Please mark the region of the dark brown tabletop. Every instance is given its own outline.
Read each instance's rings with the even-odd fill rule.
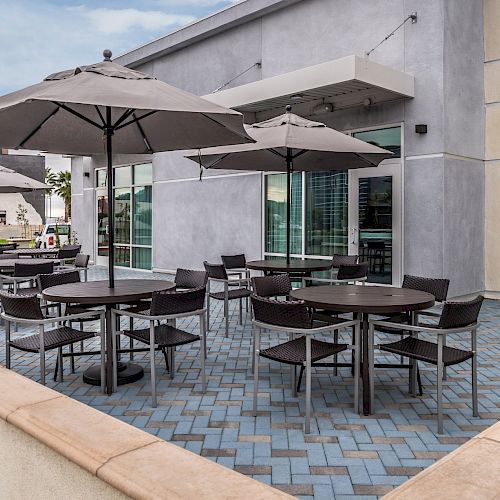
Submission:
[[[284,257],[283,259],[263,260],[247,262],[247,269],[260,270],[266,272],[279,271],[284,272],[307,273],[315,271],[322,271],[330,269],[332,265],[332,262],[327,260],[317,260],[313,259],[305,260],[291,260],[287,264],[287,261]]]
[[[342,312],[355,312],[379,314],[388,314],[426,309],[434,305],[435,299],[433,295],[421,291],[404,288],[373,286],[350,285],[334,286],[327,285],[310,287],[293,290],[290,294],[292,298],[303,300],[310,306],[320,309],[332,309]]]
[[[168,290],[175,287],[175,283],[165,280],[131,279],[121,279],[115,281],[115,288],[109,288],[107,280],[67,284],[50,287],[44,290],[42,295],[45,299],[56,302],[90,304],[113,304],[124,303],[142,299],[151,298],[153,292]]]
[[[16,263],[27,264],[39,264],[52,263],[56,265],[60,262],[59,260],[51,259],[33,258],[28,260],[22,259],[13,258],[9,259],[0,260],[0,269],[13,269]]]
[[[58,253],[58,249],[54,248],[54,249],[29,248],[28,248],[19,248],[21,249],[3,251],[3,253],[8,254],[16,254],[20,256],[33,256],[50,255],[54,255]]]

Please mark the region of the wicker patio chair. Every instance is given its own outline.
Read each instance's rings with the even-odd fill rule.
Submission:
[[[253,293],[258,296],[263,297],[283,297],[287,299],[292,289],[292,286],[290,278],[288,274],[278,274],[269,276],[253,277],[251,280]]]
[[[194,270],[181,268],[177,268],[176,273],[174,280],[177,290],[185,290],[203,287],[206,287],[208,279],[208,273],[205,271]]]
[[[409,275],[405,275],[401,287],[426,292],[432,294],[437,302],[441,304],[446,301],[450,282],[448,279],[440,278],[432,278]],[[420,311],[413,314],[413,319],[410,313],[404,313],[383,318],[383,320],[400,326],[396,328],[392,328],[380,326],[375,330],[383,333],[399,335],[401,338],[412,333],[404,329],[403,326],[412,323],[418,323],[419,316],[439,317],[439,313],[428,311]],[[422,395],[423,391],[420,374],[418,367],[418,362],[416,361],[417,366],[416,370],[419,394]],[[399,367],[403,366],[403,361],[401,358],[401,364],[394,367]],[[446,381],[446,368],[443,375]],[[443,338],[444,344],[446,346],[446,337]],[[411,374],[412,366],[408,366]],[[411,384],[411,375],[409,378]]]
[[[348,349],[349,345],[320,341],[312,338],[314,334],[330,332],[343,328],[354,327],[356,340],[353,347],[356,351],[359,347],[359,321],[338,319],[336,324],[315,323],[304,301],[282,301],[256,296],[254,293],[251,297],[253,309],[254,371],[253,411],[256,416],[259,373],[259,358],[262,357],[285,364],[291,365],[291,381],[292,393],[296,396],[296,366],[304,367],[306,374],[306,395],[305,432],[310,433],[311,401],[311,368],[315,363]],[[266,330],[289,333],[289,341],[261,350],[260,346],[261,330]],[[359,365],[356,364],[354,380],[354,409],[358,411],[359,373]]]
[[[413,336],[407,336],[402,339],[392,343],[375,346],[380,350],[409,358],[416,361],[422,361],[437,366],[437,407],[438,433],[443,434],[442,397],[444,368],[472,359],[472,396],[473,416],[478,416],[477,387],[477,361],[476,357],[477,345],[476,333],[479,326],[478,317],[483,300],[481,295],[472,300],[464,302],[448,302],[444,304],[438,323],[433,325],[406,325],[405,329],[413,333]],[[446,346],[444,340],[447,335],[471,332],[471,350],[466,350]],[[372,346],[375,328],[397,326],[397,324],[378,320],[370,322],[369,334]],[[424,333],[437,337],[437,342],[431,342],[418,338],[418,333]],[[372,386],[373,384],[374,360],[373,349],[369,358]],[[412,380],[416,380],[415,374]]]
[[[81,245],[65,245],[59,249],[56,255],[56,259],[65,264],[69,260],[74,260],[79,253],[81,249]]]
[[[15,262],[14,271],[12,275],[0,275],[1,287],[2,289],[7,284],[9,291],[17,295],[36,295],[40,291],[37,279],[38,274],[50,274],[54,272],[54,262],[38,263],[26,263],[19,258],[19,262]],[[27,287],[22,287],[23,284],[27,284]]]
[[[206,353],[206,338],[205,317],[206,311],[204,307],[206,292],[206,287],[183,291],[177,291],[155,292],[152,298],[150,310],[137,313],[125,310],[112,309],[112,323],[114,327],[116,316],[127,316],[141,319],[149,322],[149,327],[141,329],[126,330],[122,332],[113,331],[113,345],[114,375],[113,384],[116,388],[117,380],[116,364],[117,344],[117,339],[121,333],[128,337],[148,345],[150,353],[149,357],[151,373],[152,407],[157,407],[155,357],[155,352],[159,349],[167,349],[169,356],[170,378],[174,378],[175,368],[175,350],[177,346],[200,341],[201,345],[200,351],[202,386],[203,393],[206,389],[205,361]],[[176,327],[176,319],[198,316],[200,335],[195,335],[180,329]],[[165,325],[162,321],[168,321]]]
[[[221,256],[221,259],[229,277],[236,276],[240,280],[244,278],[250,281],[250,271],[246,265],[246,258],[245,254],[237,254],[235,255],[225,256]],[[229,280],[229,286],[240,286],[239,281],[233,282]],[[249,297],[246,297],[245,302],[247,313],[249,308]]]
[[[249,279],[229,279],[227,272],[223,264],[211,264],[205,261],[204,265],[208,274],[207,291],[207,330],[210,330],[210,299],[219,300],[224,301],[225,335],[228,338],[229,330],[229,301],[239,299],[239,323],[242,324],[242,299],[250,296],[251,292],[247,287],[249,283]],[[222,283],[225,289],[220,292],[211,292],[211,282]],[[234,289],[229,290],[230,281],[239,283],[239,287]]]
[[[63,322],[89,318],[100,319],[100,329],[98,334],[101,338],[100,352],[101,358],[101,388],[103,392],[105,379],[104,364],[105,358],[104,354],[105,318],[104,313],[100,311],[88,311],[84,313],[69,316],[53,317],[45,317],[42,311],[38,297],[34,296],[21,296],[8,293],[0,292],[0,300],[3,308],[2,317],[5,321],[6,341],[6,365],[10,370],[11,364],[11,348],[17,349],[26,352],[39,353],[40,363],[41,383],[45,385],[45,352],[54,349],[58,349],[58,364],[62,366],[63,353],[62,348],[95,337],[95,333],[87,331],[79,331],[67,326],[61,326]],[[38,334],[18,335],[14,338],[11,337],[11,322],[38,327]],[[60,326],[46,331],[46,325],[56,322]],[[59,380],[63,379],[63,373],[60,369]]]

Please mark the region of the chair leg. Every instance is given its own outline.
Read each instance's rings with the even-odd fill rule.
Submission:
[[[75,373],[75,363],[73,353],[74,355],[74,345],[72,344],[70,344],[69,348],[72,355],[71,357],[70,355],[70,365],[71,373]],[[81,352],[83,352],[83,349],[81,349]],[[62,364],[61,365],[62,367]]]
[[[371,397],[370,405],[372,409],[372,412],[374,412],[374,404],[375,382],[375,374],[374,351],[374,329],[373,325],[370,325],[368,333],[368,358],[369,368],[370,390],[370,399]]]
[[[134,360],[134,354],[132,351],[132,350],[134,346],[134,340],[131,338],[130,337],[129,344],[131,351],[129,356],[129,360],[132,361]],[[134,318],[130,316],[129,321],[129,331],[133,331],[134,322]]]
[[[253,412],[254,416],[257,416],[257,401],[258,391],[259,369],[259,361],[260,339],[260,329],[255,327],[254,332],[254,354],[253,352],[254,360],[254,376],[253,399]]]
[[[421,378],[421,374],[420,370],[418,366],[418,362],[416,360],[416,372],[417,376],[418,392],[419,396],[422,396],[423,394],[423,388]]]
[[[338,374],[338,367],[336,366],[338,362],[338,356],[336,353],[334,356],[334,365],[335,363],[334,372],[334,376],[337,376]],[[337,344],[338,342],[339,335],[338,334],[338,330],[335,330],[334,335],[334,343]]]
[[[443,434],[443,426],[442,403],[443,377],[443,367],[442,354],[443,342],[442,335],[438,335],[438,349],[437,372],[437,410],[438,430],[438,434]]]
[[[310,433],[311,407],[311,339],[310,335],[306,335],[306,384],[306,401],[305,424],[305,432],[306,434]]]
[[[206,312],[206,317],[207,315],[206,324],[207,332],[210,331],[210,301],[209,288],[207,291],[207,296],[206,305],[207,303]],[[208,284],[207,286],[209,287],[210,280],[209,282],[208,280]]]
[[[300,370],[298,379],[297,384],[297,393],[300,392],[301,382],[302,382],[303,374],[305,369],[303,365],[301,365],[301,369]]]
[[[63,364],[62,347],[59,347],[58,349],[58,353],[57,355],[59,367],[60,368],[59,373],[58,380],[59,382],[63,382]]]
[[[55,382],[56,382],[58,378],[59,366],[59,356],[57,356],[56,359],[56,363],[54,371],[53,380]]]
[[[39,325],[39,343],[40,347],[39,351],[40,357],[40,372],[41,384],[45,386],[46,380],[45,359],[45,355],[44,332],[44,327],[43,325]]]
[[[6,368],[9,369],[11,368],[11,356],[10,337],[10,333],[11,325],[10,321],[5,321],[6,340],[5,345],[6,343]]]
[[[166,368],[167,373],[168,372],[170,371],[169,364],[168,356],[165,347],[162,347],[161,349],[164,356]]]
[[[155,408],[157,407],[156,382],[155,359],[155,337],[154,322],[150,320],[150,361],[151,383],[151,389],[152,407]]]
[[[242,325],[242,314],[243,304],[243,300],[241,297],[239,300],[239,324]]]
[[[354,355],[353,359],[355,360],[354,371],[354,410],[356,413],[360,413],[359,402],[359,392],[360,370],[360,365],[358,361],[361,359],[359,354],[360,350],[360,327],[359,322],[354,328],[354,350],[353,348]]]
[[[477,365],[476,342],[476,329],[473,329],[471,333],[472,341],[472,350],[473,354],[472,361],[472,393],[473,417],[479,417],[478,409],[478,405],[477,382]]]
[[[447,381],[447,370],[446,366],[443,366],[443,381]],[[445,335],[443,338],[443,347],[445,347],[447,342],[447,339]]]
[[[205,348],[206,338],[204,320],[204,314],[199,315],[200,338],[201,342],[200,351],[201,376],[202,380],[202,392],[205,393],[206,391],[206,384],[205,361]]]
[[[355,376],[355,363],[357,363],[356,354],[356,349],[351,350],[351,376]],[[356,326],[352,327],[352,341],[353,345],[356,345]]]
[[[105,347],[105,319],[104,314],[101,314],[100,321],[100,345],[101,367],[101,389],[102,393],[106,393],[106,375],[105,366],[106,362]],[[113,358],[112,360],[114,364],[116,362],[113,351]],[[113,378],[114,376],[114,370],[113,372]],[[113,385],[114,387],[114,380]]]

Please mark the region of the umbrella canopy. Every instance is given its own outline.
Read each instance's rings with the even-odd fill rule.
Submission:
[[[393,153],[330,128],[319,122],[310,121],[292,113],[289,105],[285,114],[259,123],[245,126],[247,133],[254,139],[256,143],[207,148],[188,154],[188,158],[207,168],[238,170],[274,171],[287,173],[287,260],[290,260],[290,220],[291,194],[290,175],[292,171],[323,171],[370,167],[376,166],[383,160],[391,157]]]
[[[0,193],[13,193],[26,192],[43,189],[48,189],[48,185],[23,175],[3,166],[0,165]]]
[[[160,81],[148,75],[111,62],[111,51],[105,49],[103,62],[49,75],[44,81],[19,91],[0,97],[0,143],[1,147],[35,149],[53,152],[80,155],[106,154],[108,171],[109,252],[109,276],[110,286],[114,286],[114,217],[112,153],[135,154],[233,144],[252,141],[243,127],[243,119],[240,113],[222,107]]]

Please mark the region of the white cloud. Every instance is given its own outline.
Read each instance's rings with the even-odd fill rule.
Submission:
[[[78,7],[61,6],[53,0],[20,0],[14,1],[0,0],[0,9],[3,21],[0,31],[0,46],[2,50],[0,61],[0,95],[40,81],[49,74],[61,70],[102,60],[102,50],[109,47],[115,55],[125,52],[192,21],[196,16],[191,14],[197,9],[169,9],[158,5],[140,10],[136,8],[93,8],[85,5]],[[137,6],[145,3],[136,2]]]
[[[125,33],[132,29],[137,28],[147,31],[155,31],[163,29],[170,26],[187,24],[195,19],[193,16],[183,15],[167,14],[161,11],[142,11],[132,8],[120,9],[98,8],[92,9],[82,6],[77,7],[70,7],[66,9],[73,13],[84,21],[88,21],[93,28],[103,33],[114,34],[120,34]]]

